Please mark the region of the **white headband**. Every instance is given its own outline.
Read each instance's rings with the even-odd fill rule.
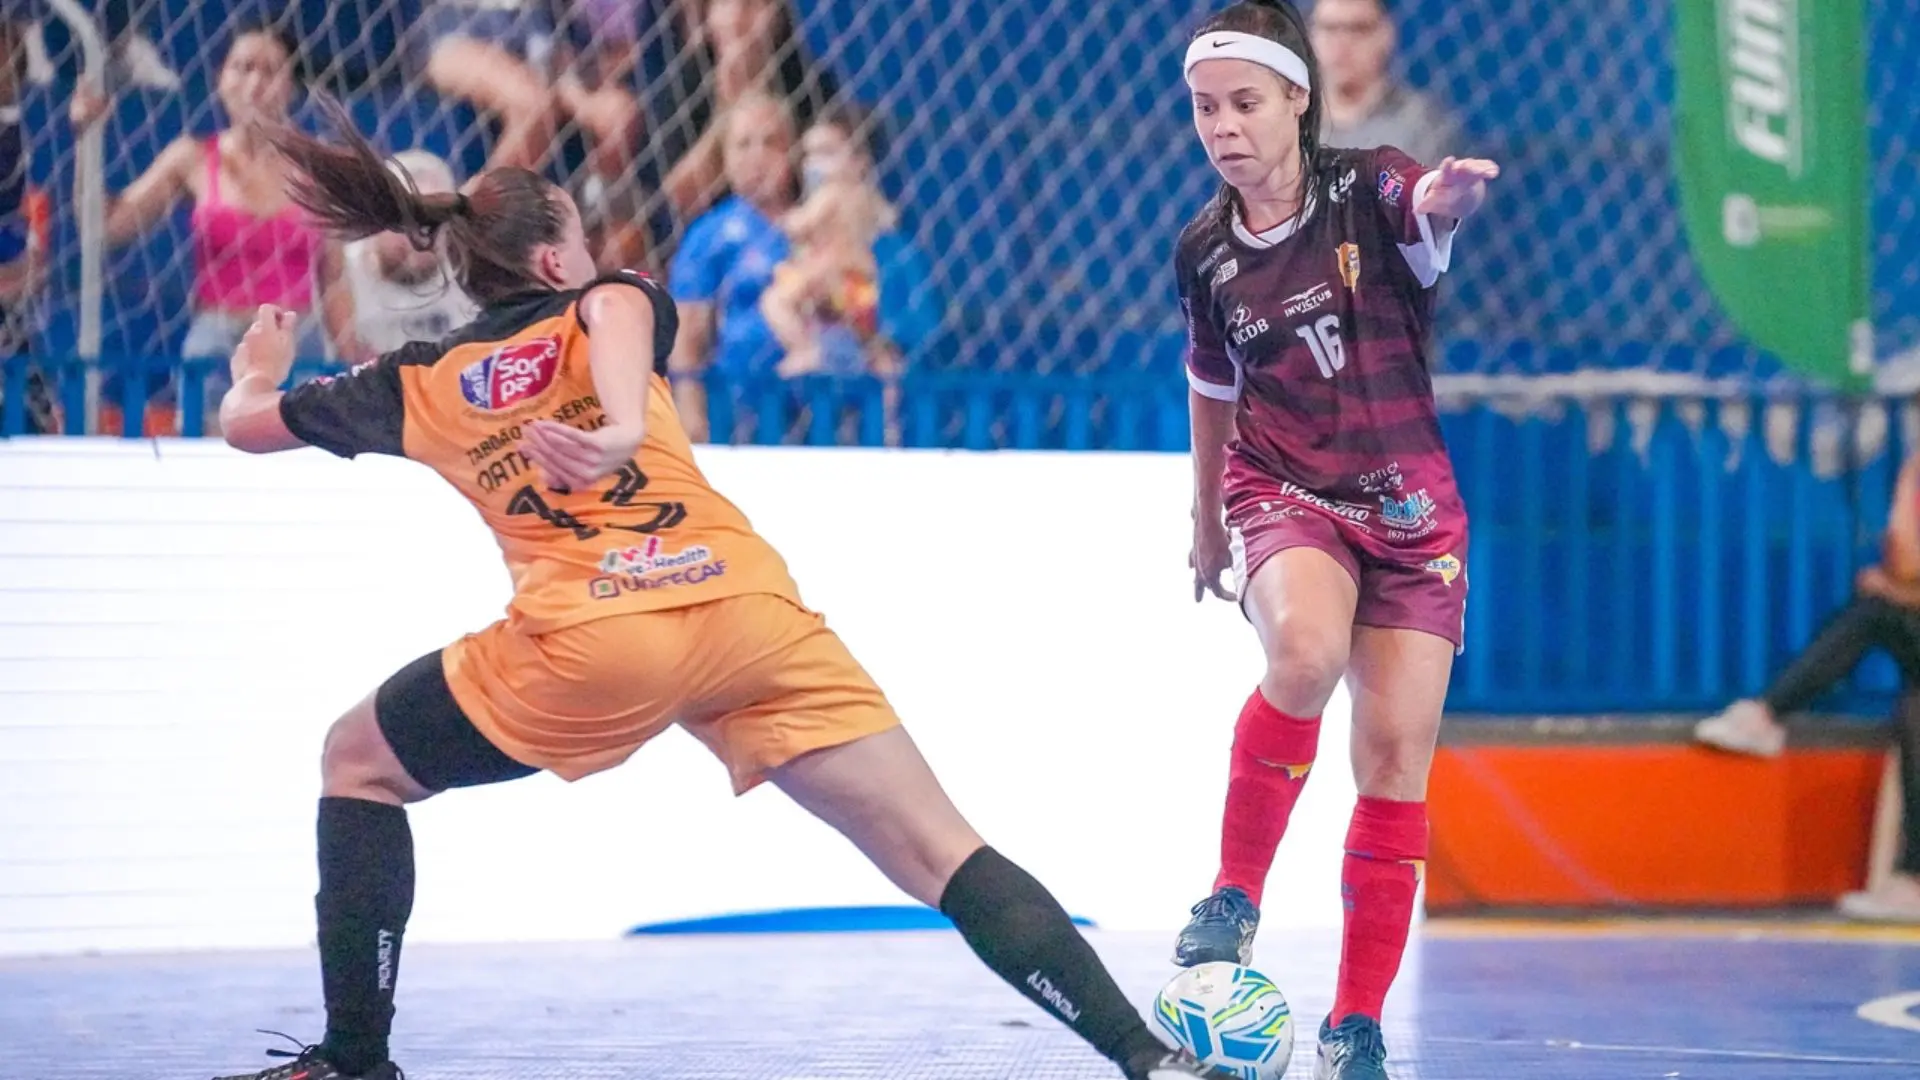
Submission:
[[[1280,43],[1252,34],[1230,31],[1218,31],[1202,35],[1191,42],[1185,56],[1184,73],[1190,83],[1194,65],[1208,59],[1238,59],[1253,62],[1269,69],[1303,89],[1311,89],[1307,64],[1299,55]]]

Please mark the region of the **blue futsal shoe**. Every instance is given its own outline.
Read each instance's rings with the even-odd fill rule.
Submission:
[[[1389,1080],[1385,1067],[1386,1052],[1382,1030],[1377,1021],[1357,1013],[1345,1017],[1338,1027],[1331,1026],[1331,1017],[1323,1020],[1318,1036],[1318,1051],[1313,1080]]]
[[[1191,908],[1193,917],[1176,940],[1174,963],[1182,967],[1192,967],[1211,962],[1226,962],[1245,966],[1251,962],[1253,942],[1259,921],[1259,910],[1244,891],[1234,886],[1225,886]]]

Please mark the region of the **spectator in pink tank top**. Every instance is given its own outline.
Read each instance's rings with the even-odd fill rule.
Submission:
[[[274,28],[256,23],[236,30],[220,68],[215,89],[229,126],[209,138],[181,135],[127,188],[109,201],[106,218],[107,243],[116,246],[134,240],[159,223],[183,200],[191,201],[194,271],[193,314],[180,350],[186,359],[228,358],[263,303],[302,313],[301,355],[316,358],[332,353],[346,363],[370,358],[354,336],[351,294],[344,284],[340,246],[315,229],[286,195],[286,165],[256,133],[257,125],[285,122],[295,94],[294,49]],[[111,109],[108,101],[80,91],[69,110],[76,129],[96,123]],[[207,402],[216,407],[226,388],[225,364],[218,364],[206,382]],[[206,409],[208,435],[215,432],[217,407]],[[172,387],[154,387],[160,402],[170,402]]]

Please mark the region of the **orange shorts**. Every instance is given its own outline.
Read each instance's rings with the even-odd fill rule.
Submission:
[[[542,634],[521,634],[505,620],[451,644],[442,654],[448,686],[462,711],[483,736],[511,759],[573,781],[620,764],[670,724],[678,723],[706,744],[728,767],[737,794],[762,782],[769,771],[807,752],[843,744],[899,725],[898,717],[875,683],[819,615],[780,595],[750,594],[677,609],[613,616]]]

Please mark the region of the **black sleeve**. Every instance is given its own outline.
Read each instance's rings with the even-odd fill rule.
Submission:
[[[405,409],[399,369],[410,364],[430,363],[440,355],[437,345],[412,341],[400,349],[353,368],[343,375],[323,377],[298,385],[281,397],[280,414],[289,431],[302,441],[349,459],[363,452],[402,456]]]
[[[653,370],[664,377],[668,370],[668,361],[674,347],[678,326],[677,307],[668,292],[661,284],[645,274],[630,270],[617,270],[602,275],[580,289],[575,302],[575,317],[583,333],[590,333],[581,311],[581,306],[590,292],[597,288],[608,285],[624,285],[640,289],[647,295],[652,305],[654,316],[654,349]]]

